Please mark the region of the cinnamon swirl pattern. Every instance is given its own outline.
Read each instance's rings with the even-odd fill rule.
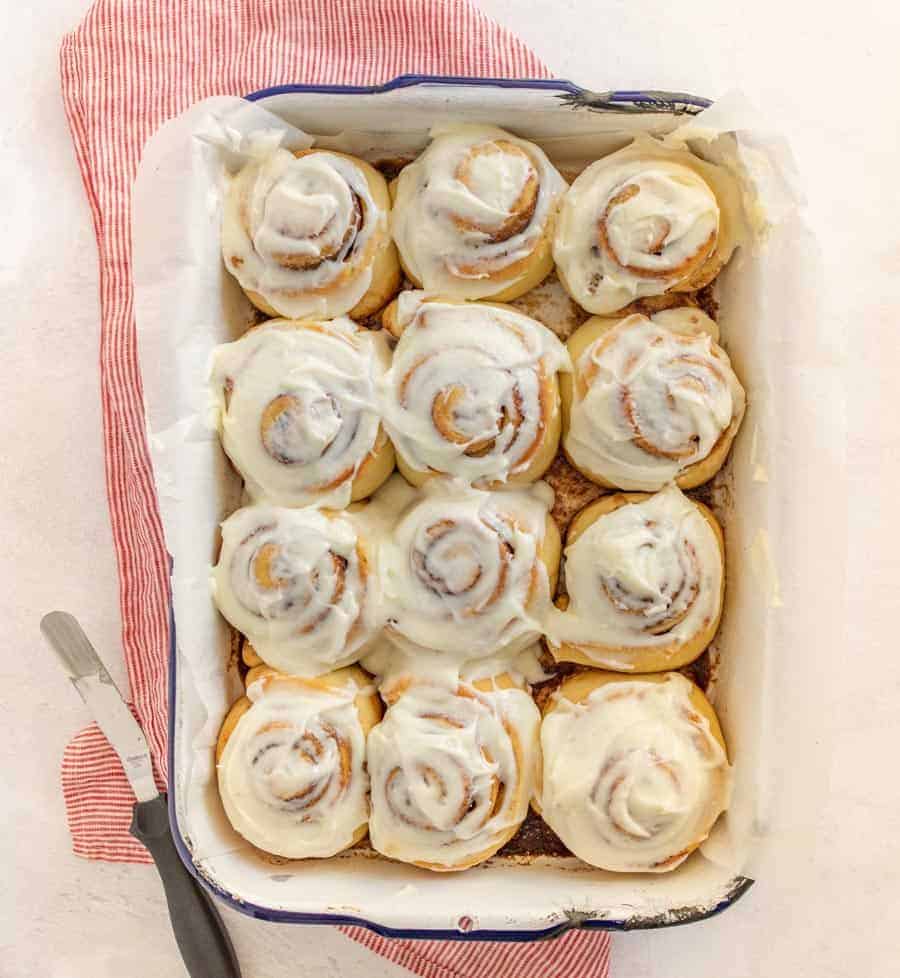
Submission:
[[[372,785],[371,843],[383,855],[436,871],[463,870],[488,858],[512,837],[526,815],[533,790],[538,748],[539,711],[526,691],[515,687],[507,675],[499,678],[453,688],[420,681],[384,691],[390,705],[382,722],[369,733],[368,762]]]
[[[358,317],[369,315],[382,307],[399,287],[399,265],[388,227],[389,193],[383,177],[367,163],[341,153],[313,149],[295,153],[280,148],[246,165],[232,180],[225,201],[222,231],[222,250],[225,265],[257,308],[272,316],[331,318],[349,313]]]
[[[407,651],[440,653],[444,661],[474,660],[497,653],[518,651],[538,639],[559,563],[559,534],[548,512],[550,501],[538,486],[531,489],[488,492],[436,479],[402,512],[390,539],[384,541],[380,553],[383,592],[389,615],[386,634],[392,642]]]
[[[381,704],[365,672],[352,666],[316,680],[288,677],[263,668],[248,688],[247,695],[233,706],[221,729],[216,753],[219,790],[226,813],[235,830],[255,846],[267,852],[289,858],[328,857],[348,847],[365,835],[369,810],[365,751],[367,734],[381,716]]]
[[[724,553],[721,529],[708,509],[682,495],[674,485],[653,496],[642,494],[614,494],[591,504],[574,519],[567,533],[564,609],[551,612],[546,629],[550,648],[557,659],[601,666],[613,670],[647,672],[680,667],[696,658],[714,637],[720,619],[724,588]]]
[[[400,470],[411,483],[419,485],[435,473],[449,474],[477,484],[535,481],[546,470],[556,453],[561,425],[556,371],[570,368],[568,353],[555,335],[542,324],[508,307],[423,298],[419,293],[404,293],[385,313],[385,327],[400,336],[390,369],[382,381],[384,422],[398,453]]]
[[[637,314],[618,321],[595,318],[587,321],[568,341],[575,372],[561,379],[565,453],[574,466],[599,485],[624,489],[655,490],[673,480],[683,488],[691,488],[711,478],[723,464],[745,413],[745,394],[725,352],[717,345],[718,330],[714,322],[698,309],[687,307],[660,311],[649,318]]]
[[[417,160],[402,170],[395,186],[392,230],[406,274],[416,285],[457,299],[513,299],[539,283],[552,269],[551,239],[557,205],[566,184],[539,147],[493,126],[463,125],[435,131],[433,141]]]
[[[377,592],[373,585],[370,551],[349,517],[308,509],[296,510],[265,506],[251,506],[239,510],[222,523],[222,550],[212,575],[213,596],[223,616],[249,639],[261,660],[284,673],[311,677],[355,661],[380,627]]]
[[[571,297],[590,313],[607,314],[620,310],[637,298],[658,295],[671,291],[693,291],[711,282],[732,255],[742,226],[739,190],[725,170],[701,160],[685,150],[667,148],[645,136],[630,146],[591,164],[575,180],[562,201],[552,250],[560,278]]]
[[[240,339],[214,350],[211,383],[217,414],[217,421],[224,449],[243,478],[251,498],[289,506],[316,505],[346,506],[350,501],[366,497],[386,479],[394,465],[394,452],[381,426],[375,387],[388,366],[389,354],[383,335],[356,326],[347,318],[322,323],[273,320],[249,331]]]
[[[593,671],[578,675],[564,682],[544,717],[541,732],[543,767],[537,803],[543,817],[576,856],[594,866],[611,871],[661,873],[676,868],[708,835],[714,823],[729,804],[731,776],[723,738],[716,715],[701,691],[679,673],[666,673],[633,680]]]

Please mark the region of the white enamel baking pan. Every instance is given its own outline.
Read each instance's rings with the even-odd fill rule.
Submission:
[[[172,559],[173,618],[170,681],[169,805],[174,835],[183,860],[214,894],[242,912],[275,922],[361,924],[386,935],[423,938],[533,940],[576,927],[599,929],[651,928],[703,919],[732,905],[752,884],[754,858],[766,825],[768,662],[778,647],[778,526],[791,515],[780,462],[779,401],[785,397],[777,351],[784,305],[792,301],[791,239],[796,230],[791,206],[783,207],[765,248],[740,250],[720,279],[718,293],[723,340],[749,393],[749,415],[713,495],[726,528],[729,578],[713,694],[737,773],[733,803],[707,844],[674,873],[659,876],[609,874],[568,861],[547,859],[520,865],[502,858],[462,874],[436,874],[362,854],[302,863],[267,860],[237,837],[224,818],[216,792],[212,748],[221,717],[240,692],[227,630],[212,606],[206,583],[219,521],[238,504],[240,489],[205,418],[204,376],[211,347],[241,334],[252,312],[221,264],[218,248],[221,178],[234,132],[288,124],[318,136],[339,137],[357,153],[372,158],[425,142],[428,128],[443,120],[492,122],[542,144],[563,168],[571,155],[599,156],[624,144],[635,131],[667,132],[686,123],[729,131],[729,109],[695,97],[656,92],[591,93],[565,81],[520,81],[405,76],[378,88],[283,86],[238,99],[210,99],[162,128],[146,148],[134,191],[135,303],[150,434],[167,543]],[[779,163],[745,130],[737,141],[743,161],[762,183],[772,185]]]

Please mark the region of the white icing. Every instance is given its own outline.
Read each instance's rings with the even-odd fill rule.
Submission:
[[[566,184],[539,147],[493,126],[462,125],[441,130],[418,159],[403,169],[399,177],[391,220],[392,232],[406,268],[425,289],[436,289],[451,297],[477,299],[499,292],[494,278],[533,252],[544,233]],[[522,229],[501,240],[491,240],[513,215],[513,209],[529,181],[538,181],[537,196],[532,217]],[[523,152],[482,152],[485,146],[499,140],[512,144]],[[504,281],[504,287],[519,279],[521,275]]]
[[[468,487],[459,482],[436,479],[405,509],[389,538],[382,541],[379,558],[385,604],[388,610],[388,635],[395,644],[412,651],[431,650],[459,662],[489,656],[502,650],[513,654],[535,641],[541,633],[541,621],[549,602],[548,574],[538,555],[551,502],[539,486],[532,490],[489,492]]]
[[[370,554],[349,517],[332,515],[309,509],[296,510],[265,506],[251,506],[238,510],[222,524],[222,551],[212,574],[212,594],[223,616],[248,638],[264,662],[283,672],[298,675],[317,675],[355,661],[381,625]]]
[[[372,786],[372,812],[369,824],[372,846],[384,855],[405,861],[423,862],[450,868],[477,857],[485,858],[524,819],[533,791],[540,713],[528,694],[520,689],[496,689],[488,693],[462,686],[465,696],[435,684],[415,683],[388,709],[383,721],[369,733],[368,763]]]
[[[297,158],[289,151],[278,147],[261,159],[247,164],[233,179],[225,200],[221,245],[226,266],[245,289],[259,294],[283,316],[328,318],[348,313],[366,293],[372,281],[372,266],[377,250],[387,242],[387,215],[374,201],[364,172],[350,159],[320,150]]]
[[[543,818],[575,855],[594,866],[614,871],[661,872],[673,868],[687,857],[673,858],[704,839],[718,815],[728,806],[731,773],[724,750],[710,731],[708,721],[693,709],[689,699],[692,684],[680,674],[671,674],[665,683],[650,683],[637,680],[609,683],[594,690],[583,704],[573,704],[563,696],[543,720],[541,735],[543,774],[540,802]]]
[[[578,176],[562,200],[554,241],[554,258],[569,292],[584,309],[596,314],[616,312],[638,297],[663,294],[691,277],[716,251],[720,229],[720,203],[714,190],[698,170],[709,167],[682,151],[664,150],[647,139],[634,148],[629,147],[593,163]]]
[[[510,214],[526,182],[534,172],[533,164],[522,156],[491,154],[474,157],[471,164],[467,184],[470,192],[461,198],[470,206],[466,216],[476,220],[486,219],[500,222]]]
[[[549,641],[557,646],[564,642],[578,645],[600,665],[612,665],[594,645],[615,649],[663,647],[686,642],[716,619],[721,605],[724,570],[720,548],[714,531],[695,504],[672,485],[648,499],[624,505],[598,518],[565,551],[565,579],[569,602],[567,610],[551,609],[545,626]]]
[[[486,657],[460,661],[443,653],[420,649],[416,650],[398,646],[384,635],[368,647],[360,663],[368,672],[372,673],[379,688],[388,688],[397,682],[411,677],[454,686],[459,682],[471,683],[505,674],[522,686],[529,686],[550,679],[552,674],[545,671],[543,664],[547,655],[539,641],[520,650],[504,650]]]
[[[219,788],[225,811],[234,828],[247,840],[267,852],[290,858],[327,857],[347,848],[368,817],[368,779],[365,769],[365,738],[354,699],[359,690],[352,681],[345,688],[321,689],[293,680],[261,680],[247,690],[253,705],[241,716],[229,738],[218,765]]]
[[[537,642],[513,654],[501,652],[495,656],[465,662],[458,668],[458,675],[466,682],[473,682],[506,674],[521,684],[530,686],[550,679],[553,674],[544,670],[544,661],[547,656],[541,644]]]
[[[556,372],[571,369],[568,353],[557,337],[540,323],[517,312],[485,305],[447,303],[435,300],[414,303],[406,296],[397,314],[405,328],[394,352],[392,364],[380,385],[385,426],[399,452],[413,470],[446,472],[469,481],[503,480],[527,468],[539,447],[551,415],[559,408],[556,391],[550,389]]]
[[[707,332],[697,331],[691,322],[701,317],[713,325],[701,312],[692,310],[671,310],[648,318],[637,314],[626,318],[595,340],[577,359],[569,427],[564,439],[565,449],[575,463],[622,489],[657,490],[693,464],[707,457],[729,426],[739,424],[744,412],[745,395],[727,356]],[[582,396],[581,387],[586,384],[587,392]]]
[[[353,478],[375,445],[380,423],[375,388],[389,361],[389,352],[383,334],[361,329],[347,318],[317,324],[274,320],[252,330],[236,341],[216,348],[212,359],[211,384],[224,449],[244,479],[250,498],[290,506],[314,504],[343,508],[350,502]],[[277,403],[287,405],[262,438],[261,425],[265,412]]]

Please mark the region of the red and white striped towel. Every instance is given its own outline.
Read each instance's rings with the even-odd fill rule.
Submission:
[[[123,644],[135,713],[147,735],[161,787],[166,781],[167,560],[145,435],[141,378],[137,358],[131,275],[131,190],[142,149],[150,135],[164,122],[199,100],[217,94],[242,94],[276,84],[296,82],[374,84],[407,72],[477,76],[548,77],[549,71],[525,45],[463,0],[97,0],[80,26],[63,40],[59,61],[64,102],[98,241],[101,303],[100,361],[107,490],[119,573]],[[359,928],[346,928],[347,935],[427,978],[456,978],[489,974],[498,978],[605,976],[608,970],[608,935],[578,932],[542,945],[390,941]],[[124,862],[150,862],[149,854],[128,833],[133,797],[116,756],[95,725],[75,736],[63,758],[62,781],[74,851],[83,857]]]

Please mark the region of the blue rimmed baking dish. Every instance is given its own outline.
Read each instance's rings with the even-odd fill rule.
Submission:
[[[553,937],[573,928],[624,930],[664,927],[708,918],[734,904],[754,882],[748,875],[698,855],[668,876],[628,877],[546,860],[519,865],[501,860],[464,874],[432,874],[379,859],[355,856],[293,864],[267,860],[232,838],[221,812],[215,811],[214,770],[208,764],[206,789],[198,789],[191,765],[204,721],[192,699],[191,652],[182,641],[184,602],[174,601],[169,678],[169,811],[177,847],[189,870],[229,906],[254,917],[278,922],[361,925],[386,936],[430,939],[526,941]],[[341,129],[424,131],[442,117],[496,122],[538,142],[571,136],[614,138],[640,131],[665,132],[709,105],[708,100],[686,94],[655,91],[590,92],[568,81],[467,78],[403,75],[382,86],[288,85],[269,88],[248,95],[245,100],[311,133],[332,134]],[[729,476],[739,497],[746,462],[736,451]],[[176,536],[166,527],[176,571],[192,559],[170,543]],[[223,493],[210,516],[210,540],[221,516]],[[150,194],[154,177],[144,174],[144,192]],[[735,628],[746,614],[725,615]],[[740,687],[740,671],[729,686]],[[212,809],[197,820],[202,806]]]

